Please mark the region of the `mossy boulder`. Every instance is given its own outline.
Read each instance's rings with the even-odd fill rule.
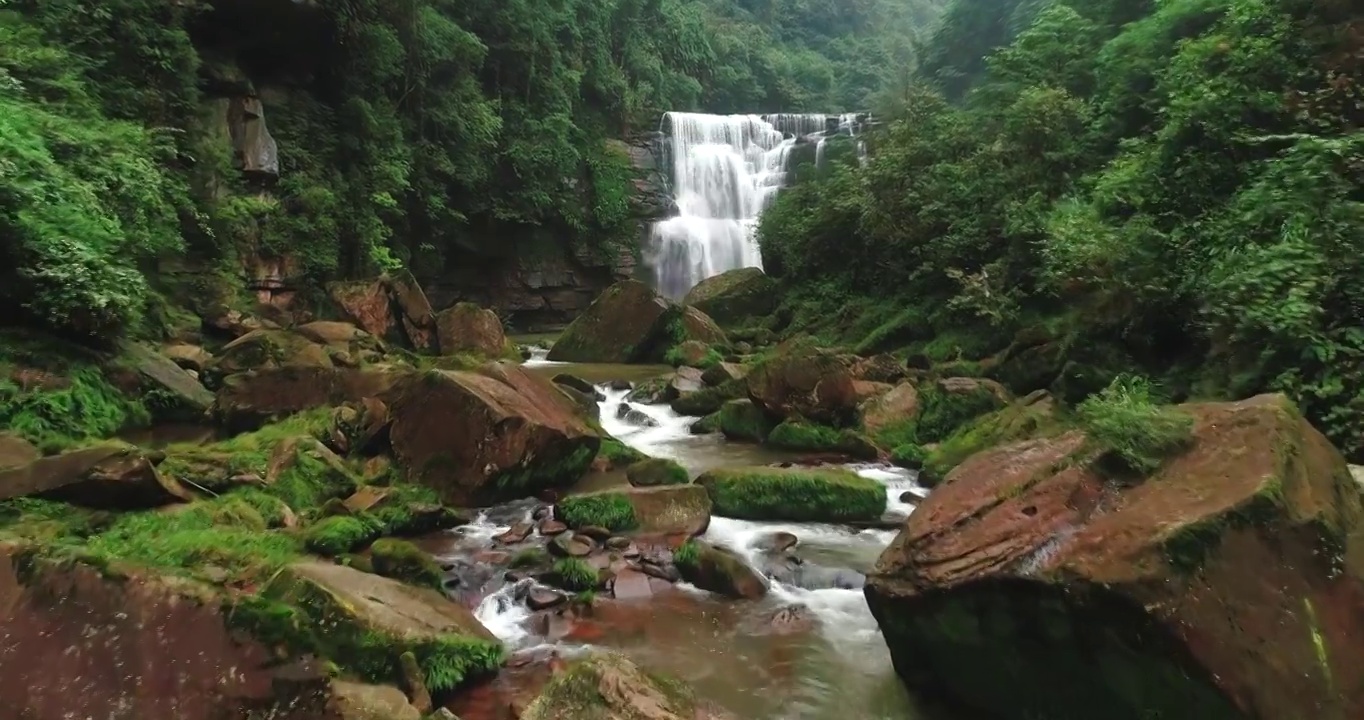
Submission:
[[[215,398],[213,414],[220,424],[234,431],[253,430],[272,421],[310,409],[341,404],[384,395],[402,380],[412,374],[411,370],[399,367],[376,366],[362,369],[327,367],[282,367],[236,374],[225,379]]]
[[[206,371],[208,378],[216,382],[229,375],[254,370],[284,367],[330,367],[334,365],[326,346],[295,332],[286,330],[256,330],[243,335],[224,346]]]
[[[447,355],[468,353],[490,358],[515,356],[515,349],[508,341],[500,318],[491,310],[482,308],[472,303],[459,303],[454,306],[436,313],[435,318],[440,353]]]
[[[754,402],[748,399],[738,399],[725,402],[718,411],[718,425],[720,430],[728,439],[758,442],[765,440],[775,424]]]
[[[587,471],[602,440],[568,399],[549,380],[507,363],[490,363],[477,372],[432,371],[411,378],[393,390],[389,404],[393,421],[389,434],[395,460],[411,478],[433,488],[449,505],[473,505],[534,495],[543,489],[568,486]]]
[[[125,340],[120,346],[120,359],[138,374],[143,397],[149,394],[160,394],[158,405],[164,408],[159,414],[161,419],[198,420],[208,411],[214,400],[213,394],[204,387],[199,380],[166,356],[146,346]]]
[[[113,442],[72,450],[53,456],[34,458],[29,462],[0,471],[0,500],[31,496],[60,501],[94,509],[127,510],[151,508],[190,500],[193,496],[175,480],[160,473],[143,451],[125,443]]]
[[[1044,391],[1039,391],[996,411],[974,418],[958,428],[929,450],[913,444],[896,448],[896,454],[906,458],[917,456],[921,463],[921,483],[931,485],[933,480],[944,478],[949,471],[974,454],[1002,444],[1028,439],[1053,436],[1063,431],[1066,426],[1060,419],[1055,401]],[[921,448],[919,452],[907,449],[909,447]]]
[[[639,487],[647,487],[690,483],[689,472],[674,460],[661,458],[650,458],[631,465],[626,469],[627,478],[632,485]]]
[[[611,490],[575,495],[564,499],[556,507],[554,516],[573,528],[600,527],[613,532],[633,532],[639,534],[683,535],[693,536],[703,533],[709,525],[712,503],[705,489],[692,484],[681,484]]]
[[[674,553],[674,562],[683,579],[701,589],[734,598],[755,600],[764,597],[769,589],[767,580],[733,552],[698,540],[691,540]]]
[[[709,493],[715,514],[741,519],[828,522],[870,521],[879,519],[886,510],[886,492],[883,485],[846,470],[767,467],[758,466],[712,470],[702,474],[695,482]]]
[[[548,359],[553,361],[623,363],[639,362],[654,355],[660,356],[674,342],[667,336],[670,323],[677,321],[680,313],[677,307],[657,294],[653,289],[638,281],[625,280],[606,289],[593,303],[566,328],[549,352]]]
[[[916,420],[919,410],[919,394],[914,383],[904,381],[888,392],[864,402],[859,409],[861,424],[866,431],[874,434],[894,424]]]
[[[684,300],[685,304],[696,308],[707,314],[722,326],[730,327],[737,326],[753,319],[769,315],[775,311],[781,295],[777,288],[777,281],[766,275],[760,268],[743,268],[725,272],[702,281],[690,290]]]
[[[442,578],[440,569],[430,554],[407,541],[390,538],[384,538],[374,542],[370,549],[372,568],[377,574],[418,586],[439,588]]]
[[[1106,717],[1301,718],[1344,720],[1364,712],[1364,647],[1350,639],[1364,636],[1358,589],[1364,586],[1364,501],[1341,456],[1281,395],[1265,395],[1239,402],[1180,405],[1195,420],[1192,446],[1162,463],[1152,476],[1115,483],[1097,471],[1087,438],[1079,431],[997,447],[966,459],[915,511],[868,578],[865,594],[891,651],[896,670],[909,687],[941,693],[981,712],[1000,717],[1083,717],[1102,706]]]
[[[881,455],[881,451],[869,438],[851,429],[836,429],[788,418],[771,430],[766,440],[767,445],[794,451],[839,453],[856,459],[869,460],[877,459]]]
[[[728,714],[708,708],[689,687],[679,682],[642,670],[623,656],[612,653],[598,653],[570,665],[564,672],[554,676],[536,699],[527,706],[520,716],[521,720],[655,720],[734,720]]]
[[[718,412],[725,403],[731,400],[745,398],[747,387],[741,380],[732,380],[717,386],[708,386],[679,396],[670,403],[672,410],[680,415],[703,416]]]
[[[683,307],[678,322],[680,326],[680,333],[675,333],[674,340],[680,343],[698,343],[709,348],[728,345],[728,340],[724,332],[711,317],[701,310],[694,307]],[[690,364],[699,366],[699,361]]]
[[[832,426],[849,426],[855,422],[858,403],[861,397],[850,358],[807,344],[791,344],[781,348],[755,365],[746,378],[749,398],[770,417],[781,419],[793,416]]]

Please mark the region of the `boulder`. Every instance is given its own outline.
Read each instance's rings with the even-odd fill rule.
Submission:
[[[331,707],[342,720],[421,720],[423,714],[410,703],[405,693],[396,687],[385,685],[372,685],[333,679]]]
[[[331,367],[333,363],[325,346],[296,333],[284,330],[257,330],[248,333],[225,345],[209,369],[210,374],[215,378],[221,378],[233,374],[253,370],[284,367]]]
[[[548,359],[554,361],[624,363],[641,361],[661,350],[657,346],[670,321],[677,316],[677,308],[640,281],[625,280],[609,288],[566,328],[549,352]]]
[[[559,385],[573,389],[591,397],[596,401],[604,400],[605,396],[601,394],[593,384],[581,378],[571,374],[565,373],[561,373],[553,376],[553,382]]]
[[[328,283],[328,293],[343,317],[375,337],[423,351],[436,350],[436,326],[433,310],[421,287],[409,272],[403,271],[366,280]]]
[[[855,377],[860,380],[873,382],[895,384],[906,378],[906,365],[889,354],[880,354],[867,358],[858,358],[853,361],[852,371]]]
[[[896,671],[909,686],[940,692],[989,715],[1004,717],[1085,717],[1101,706],[1107,718],[1180,717],[1344,720],[1364,716],[1364,527],[1364,502],[1339,453],[1280,395],[1265,395],[1238,402],[1182,405],[1195,419],[1192,447],[1166,461],[1150,478],[1110,481],[1082,459],[1087,439],[1078,431],[999,447],[966,459],[918,508],[870,573],[864,593],[891,650]]]
[[[699,340],[688,340],[678,344],[669,354],[668,359],[671,364],[694,367],[703,367],[712,352],[711,346]]]
[[[667,402],[670,398],[672,375],[664,375],[642,381],[633,388],[626,397],[626,401],[648,404],[656,404]]]
[[[707,707],[689,687],[670,680],[666,681],[642,670],[623,656],[613,653],[597,653],[575,663],[551,679],[540,694],[520,715],[520,720],[733,720],[728,714]]]
[[[714,546],[703,541],[693,540],[690,548],[684,547],[675,554],[675,563],[683,579],[701,589],[734,598],[755,600],[764,597],[768,590],[768,581],[752,568],[740,557],[727,549]]]
[[[668,390],[665,394],[665,400],[670,401],[702,390],[703,386],[701,370],[691,367],[680,367],[674,373],[669,383]]]
[[[914,384],[910,382],[903,382],[888,392],[863,402],[859,410],[862,426],[870,433],[874,434],[888,427],[915,419],[919,409],[919,395]]]
[[[114,575],[106,568],[83,565],[66,558],[45,559],[38,547],[0,542],[0,697],[5,698],[3,716],[44,720],[59,718],[135,718],[139,720],[174,720],[248,717],[254,714],[276,720],[342,720],[327,709],[332,687],[324,663],[277,655],[270,642],[257,639],[230,619],[235,607],[201,584],[124,567]]]
[[[750,399],[736,399],[724,403],[718,412],[717,425],[727,439],[759,442],[764,441],[775,425],[765,413]]]
[[[660,424],[653,418],[646,413],[634,408],[627,403],[620,403],[617,407],[615,414],[616,419],[634,427],[656,427]]]
[[[41,458],[42,454],[36,447],[21,437],[10,433],[0,432],[0,471],[27,466]]]
[[[733,380],[714,387],[706,387],[696,391],[682,394],[672,400],[670,406],[678,415],[703,416],[718,412],[727,401],[746,398],[747,390],[743,380]]]
[[[674,460],[659,458],[650,458],[635,463],[627,467],[626,476],[631,485],[638,487],[648,487],[664,485],[685,484],[690,482],[689,472]]]
[[[492,358],[505,356],[512,352],[501,321],[493,311],[465,302],[439,312],[435,317],[440,353],[447,355],[465,353],[472,353]]]
[[[688,342],[699,343],[707,347],[728,345],[728,340],[724,332],[709,315],[694,307],[683,307],[681,321],[682,337],[677,339],[684,343]]]
[[[760,268],[742,268],[723,273],[704,280],[692,288],[685,297],[684,303],[705,313],[723,326],[732,327],[753,319],[769,315],[775,311],[781,297],[777,289],[777,281],[764,274]]]
[[[241,431],[256,428],[272,420],[313,408],[338,405],[384,395],[412,372],[406,369],[375,366],[363,369],[326,367],[282,367],[237,374],[227,377],[216,395],[213,412],[219,422],[231,429]]]
[[[196,377],[166,356],[142,344],[124,340],[120,345],[121,358],[138,374],[142,388],[147,391],[155,391],[172,398],[189,415],[200,416],[210,408],[213,402],[213,394],[206,389]]]
[[[601,522],[605,534],[628,530],[640,534],[681,535],[695,536],[703,533],[709,525],[712,504],[705,489],[692,484],[683,484],[608,490],[575,495],[560,502],[555,515],[573,527],[581,528]]]
[[[702,376],[703,383],[709,387],[722,387],[725,383],[744,379],[749,371],[747,367],[738,363],[720,362],[705,370]]]
[[[508,363],[490,363],[476,372],[432,371],[406,379],[392,390],[390,405],[393,421],[389,434],[395,459],[410,477],[436,490],[448,505],[474,505],[530,496],[545,489],[563,487],[579,479],[593,461],[602,440],[550,381]]]
[[[433,309],[422,288],[409,271],[402,270],[384,275],[384,279],[394,300],[402,326],[413,347],[420,351],[433,351],[437,349],[437,339]]]
[[[859,395],[849,359],[830,351],[806,345],[792,345],[784,348],[754,367],[747,377],[749,396],[758,407],[771,417],[784,418],[796,415],[821,424],[836,426],[851,425],[855,420]]]
[[[213,355],[200,346],[186,343],[164,345],[161,350],[161,354],[183,369],[197,373],[201,373],[213,363]]]
[[[191,495],[173,479],[163,476],[143,452],[135,447],[120,443],[109,443],[69,451],[0,470],[0,500],[29,496],[37,496],[91,508],[127,510],[152,508],[193,499]]]
[[[831,468],[808,469],[804,468],[755,467],[710,470],[694,481],[708,493],[716,514],[740,519],[821,522],[841,522],[878,519],[885,511],[887,498],[884,486],[873,480],[861,477],[850,471]]]

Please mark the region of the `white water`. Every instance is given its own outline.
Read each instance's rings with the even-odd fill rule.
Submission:
[[[680,299],[701,280],[740,267],[763,267],[755,235],[758,219],[784,183],[790,151],[799,140],[839,132],[852,134],[858,117],[854,114],[833,115],[815,114],[727,115],[669,112],[662,121],[669,144],[674,200],[678,214],[653,225],[648,260],[655,272],[657,289],[666,297]]]

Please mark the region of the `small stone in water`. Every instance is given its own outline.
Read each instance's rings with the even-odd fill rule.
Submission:
[[[628,538],[620,536],[614,536],[608,538],[605,542],[606,547],[613,550],[622,550],[630,546],[630,541]]]
[[[533,529],[531,523],[517,523],[505,532],[495,537],[494,541],[504,544],[514,544],[522,542],[527,538]]]
[[[585,526],[576,531],[578,534],[583,535],[598,541],[605,541],[612,537],[611,531],[605,528],[597,526]]]
[[[561,604],[566,600],[566,596],[560,593],[544,588],[536,588],[529,593],[527,600],[527,604],[530,609],[537,611],[547,609]]]
[[[558,520],[546,519],[541,522],[539,526],[539,531],[542,536],[551,536],[560,534],[568,530],[568,526]]]

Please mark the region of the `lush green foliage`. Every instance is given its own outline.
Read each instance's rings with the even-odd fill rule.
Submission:
[[[566,498],[556,506],[555,516],[572,528],[578,528],[590,526],[604,528],[615,533],[633,529],[638,525],[631,502],[623,493],[600,493],[596,494],[574,496]]]
[[[309,527],[304,534],[304,542],[309,551],[326,556],[338,556],[355,550],[376,538],[380,531],[362,518],[348,515],[339,515],[322,519]]]
[[[673,557],[674,564],[680,567],[685,567],[692,568],[698,565],[700,552],[698,544],[695,540],[689,539],[674,552]]]
[[[714,513],[725,516],[744,519],[831,522],[878,519],[885,510],[886,496],[885,487],[873,480],[861,477],[849,471],[832,469],[811,470],[788,468],[756,467],[708,471],[695,481],[705,487],[714,505]]]
[[[1077,418],[1091,441],[1103,451],[1102,459],[1108,459],[1121,469],[1141,474],[1149,474],[1157,469],[1165,457],[1187,446],[1191,438],[1193,418],[1183,412],[1159,405],[1147,381],[1140,377],[1119,376],[1104,390],[1081,403],[1077,409]]]
[[[766,264],[797,289],[785,312],[792,325],[868,350],[894,349],[998,376],[1020,393],[1047,386],[1070,402],[1101,389],[1119,372],[1134,371],[1160,378],[1175,398],[1196,395],[1242,396],[1267,390],[1285,390],[1348,454],[1359,455],[1364,424],[1364,339],[1357,327],[1359,238],[1364,237],[1363,90],[1357,81],[1363,62],[1348,2],[1292,0],[1180,0],[1122,3],[1107,0],[957,0],[927,53],[925,83],[905,92],[892,121],[869,141],[874,149],[868,167],[813,179],[780,196],[759,229]]]
[[[553,565],[553,573],[562,587],[571,591],[585,591],[595,589],[598,583],[598,572],[582,558],[562,558]]]

